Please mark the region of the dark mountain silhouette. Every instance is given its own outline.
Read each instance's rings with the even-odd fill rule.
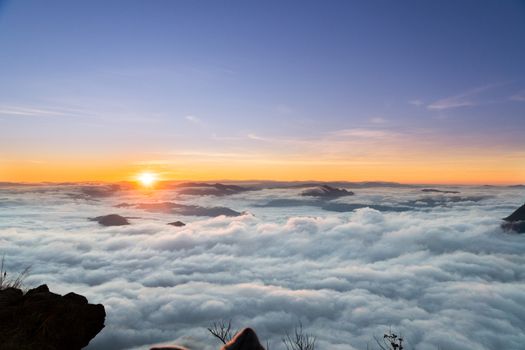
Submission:
[[[277,208],[282,207],[303,207],[301,206],[318,207],[326,211],[339,212],[350,212],[362,208],[371,208],[380,211],[387,211],[400,212],[414,209],[407,206],[394,206],[358,203],[340,203],[329,201],[322,199],[310,199],[306,200],[300,199],[274,199],[262,204],[254,205],[257,207],[273,207]]]
[[[14,182],[0,181],[0,187],[28,187],[43,186],[42,184],[38,184],[19,182]]]
[[[457,194],[461,193],[458,191],[440,190],[438,189],[427,188],[420,190],[423,192],[432,193],[436,193],[453,194]]]
[[[525,204],[524,204],[516,210],[510,215],[504,219],[506,222],[502,224],[502,228],[506,230],[511,230],[520,233],[525,233]]]
[[[336,212],[350,212],[360,208],[368,207],[380,211],[389,211],[398,212],[442,206],[449,206],[454,203],[463,202],[478,202],[492,197],[490,196],[450,196],[439,195],[435,196],[425,196],[415,200],[404,201],[395,205],[370,204],[364,203],[342,203],[331,201],[327,198],[320,197],[309,199],[285,198],[274,199],[265,203],[255,204],[256,207],[301,207],[303,206],[318,207],[324,210]]]
[[[117,214],[108,214],[110,215],[101,216],[93,218],[90,218],[89,220],[98,222],[100,224],[104,226],[117,226],[128,225],[130,224],[128,220],[124,217]]]
[[[418,185],[407,184],[403,184],[394,182],[372,181],[367,181],[363,182],[353,182],[345,183],[351,188],[373,188],[377,187],[394,188],[409,188],[418,187]]]
[[[178,194],[189,195],[206,196],[204,195],[222,196],[231,195],[248,191],[255,190],[252,188],[239,186],[237,185],[227,185],[219,183],[212,184],[204,183],[185,183],[177,185],[178,189],[179,187]]]
[[[345,189],[341,189],[332,187],[328,185],[322,185],[309,189],[305,190],[300,194],[303,196],[307,196],[325,198],[329,199],[338,198],[343,196],[347,196],[354,195],[354,193]]]
[[[444,206],[448,206],[453,203],[468,202],[478,202],[482,201],[486,199],[492,198],[492,196],[479,195],[477,196],[453,196],[436,195],[432,196],[426,196],[419,198],[416,200],[411,200],[400,203],[400,205],[407,206],[415,208],[420,208],[425,206],[430,207]]]
[[[270,189],[278,188],[281,189],[291,188],[289,189],[298,188],[304,188],[321,186],[326,185],[333,187],[360,188],[374,188],[378,187],[393,188],[413,188],[422,187],[418,185],[403,184],[392,182],[368,181],[370,182],[349,182],[345,181],[325,182],[299,181],[285,181],[281,182],[277,181],[261,181],[257,182],[252,182],[248,184],[254,187]]]
[[[78,187],[75,186],[71,188],[76,192],[66,193],[67,196],[74,199],[78,199],[96,201],[100,199],[112,196],[122,189],[119,184],[106,184],[104,185],[86,185]]]
[[[190,216],[203,216],[214,217],[223,215],[228,216],[239,216],[243,214],[227,207],[202,207],[194,205],[188,205],[171,202],[158,202],[154,203],[135,203],[137,204],[122,203],[115,206],[121,208],[130,207],[152,212],[156,212]]]
[[[412,208],[404,206],[399,206],[377,205],[371,204],[349,203],[345,203],[327,202],[320,207],[324,210],[335,212],[350,212],[362,208],[369,208],[377,210],[383,212],[400,212],[412,210]]]
[[[174,221],[176,222],[171,222],[167,224],[173,226],[178,227],[182,227],[186,225],[186,224],[181,221]]]
[[[524,204],[512,213],[512,214],[502,220],[504,220],[509,222],[518,221],[525,221],[525,204]]]
[[[525,187],[525,185],[521,184],[517,184],[519,185],[512,185],[506,186],[509,188],[520,189],[524,189]]]

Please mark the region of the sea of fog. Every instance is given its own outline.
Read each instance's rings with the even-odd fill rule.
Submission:
[[[253,327],[263,342],[270,341],[271,350],[283,349],[281,338],[298,324],[317,338],[317,349],[324,350],[375,349],[373,335],[381,337],[389,329],[404,336],[407,349],[430,350],[525,349],[525,236],[501,231],[501,220],[525,202],[525,189],[517,187],[433,187],[460,193],[424,192],[419,186],[380,186],[376,184],[354,186],[355,195],[328,199],[301,196],[301,186],[259,184],[251,191],[181,194],[177,186],[156,190],[141,190],[103,186],[95,189],[78,184],[24,186],[4,183],[0,187],[0,255],[5,255],[7,271],[15,273],[30,265],[31,272],[25,283],[28,288],[45,283],[56,293],[74,292],[85,295],[91,303],[104,303],[107,312],[106,327],[89,345],[88,350],[148,349],[153,344],[182,344],[194,349],[219,349],[220,343],[205,329],[215,321],[231,319],[234,327]],[[130,226],[106,227],[87,219],[112,213],[130,217]],[[172,201],[186,206],[187,211],[146,210],[135,205]],[[211,207],[230,208],[241,216],[194,216],[191,209],[200,208],[199,215],[205,215]],[[178,220],[187,224],[183,227],[174,227],[166,224]]]

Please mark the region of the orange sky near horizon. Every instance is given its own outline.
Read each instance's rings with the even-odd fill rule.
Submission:
[[[173,146],[155,147],[145,140],[136,140],[132,147],[102,151],[98,149],[90,149],[89,145],[71,143],[69,148],[50,148],[43,144],[40,151],[33,149],[6,154],[0,160],[0,181],[27,182],[136,181],[137,174],[147,171],[157,174],[159,180],[179,180],[202,181],[226,180],[331,181],[387,181],[405,183],[436,184],[525,184],[525,151],[518,145],[505,144],[502,138],[492,137],[488,146],[484,137],[437,135],[433,132],[403,133],[381,129],[354,128],[322,133],[313,137],[289,137],[277,138],[248,135],[244,137],[221,140],[210,139],[211,146],[195,144],[182,138],[173,140]],[[198,140],[203,143],[204,137]]]
[[[133,161],[129,159],[87,159],[80,161],[54,159],[35,161],[0,161],[0,181],[17,182],[71,182],[94,181],[135,181],[138,174],[145,171],[152,172],[158,175],[159,180],[186,180],[201,181],[226,180],[269,180],[292,181],[310,180],[327,181],[388,181],[404,183],[449,184],[488,184],[501,185],[525,183],[525,163],[521,155],[507,158],[487,158],[480,156],[476,158],[464,159],[460,157],[443,159],[438,157],[421,158],[405,161],[401,159],[361,161],[326,160],[281,158],[255,159],[185,159],[177,161]]]

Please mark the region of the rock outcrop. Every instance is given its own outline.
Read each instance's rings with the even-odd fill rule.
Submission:
[[[174,226],[177,227],[182,227],[186,225],[184,222],[180,221],[176,221],[168,223],[168,225]]]
[[[95,221],[104,226],[117,226],[128,225],[130,224],[128,220],[124,217],[117,214],[108,214],[110,215],[101,216],[89,219],[92,221]]]
[[[307,196],[324,198],[329,199],[339,198],[340,197],[354,195],[354,193],[345,189],[340,189],[336,188],[326,185],[323,185],[313,188],[305,190],[300,194],[303,196]]]
[[[524,204],[510,215],[502,220],[506,222],[502,224],[502,228],[506,230],[511,230],[520,233],[525,233],[525,204]]]
[[[223,346],[220,350],[265,350],[265,348],[261,345],[257,336],[254,330],[250,328],[244,328],[235,335],[228,343]],[[192,350],[181,346],[175,345],[163,345],[150,348],[150,350]]]
[[[245,328],[235,335],[233,339],[222,347],[221,350],[265,350],[259,341],[255,331],[250,328]]]
[[[88,345],[90,341],[104,328],[105,314],[104,306],[100,304],[96,305],[90,304],[84,296],[73,293],[67,294],[63,296],[50,292],[46,285],[42,285],[34,289],[30,289],[25,295],[20,289],[12,288],[0,290],[0,348],[4,350],[78,350]]]

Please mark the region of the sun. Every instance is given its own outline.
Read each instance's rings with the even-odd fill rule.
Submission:
[[[142,172],[144,173],[140,173],[137,177],[138,182],[143,186],[146,187],[151,187],[156,183],[157,179],[157,174],[150,172]]]

